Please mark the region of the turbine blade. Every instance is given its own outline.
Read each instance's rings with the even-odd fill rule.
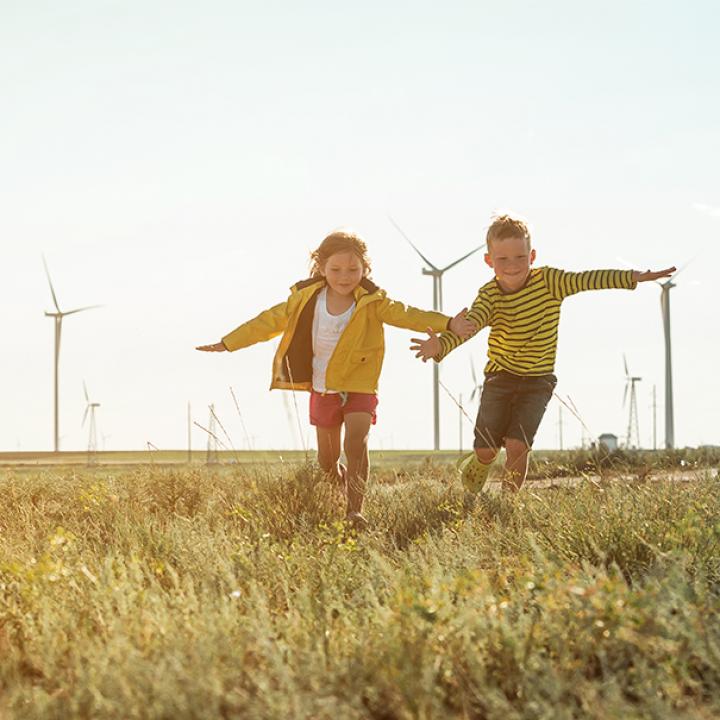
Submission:
[[[399,226],[392,217],[388,215],[388,218],[393,225],[407,242],[408,242],[418,255],[422,258],[424,262],[428,265],[434,270],[438,271],[439,269],[425,257],[409,238]]]
[[[103,305],[94,305],[92,306],[87,306],[69,311],[61,314],[66,316],[69,315],[88,310],[103,307]]]
[[[457,260],[442,269],[442,273],[450,269],[466,259],[486,246],[484,243],[466,254]]]
[[[622,405],[624,409],[626,403],[629,384],[629,383],[626,382],[625,388],[624,390],[623,401]]]
[[[473,381],[473,385],[477,387],[477,377],[472,356],[470,359],[471,373]]]
[[[629,375],[628,367],[626,357],[624,353],[623,352],[623,356],[624,368],[626,377],[630,376]]]
[[[86,421],[88,414],[90,405],[89,407],[89,404],[86,408],[81,425],[83,428]]]
[[[87,403],[89,403],[90,402],[85,381],[83,379],[83,385],[84,395]]]
[[[61,313],[51,279],[48,267],[44,255],[42,255],[42,258],[45,271],[49,284],[53,301],[58,313]]]
[[[698,258],[695,256],[682,265],[669,279],[671,281],[675,280],[679,274],[685,270],[688,266]]]
[[[639,267],[637,263],[634,263],[623,257],[618,255],[617,257],[616,255],[616,260],[617,260],[628,269],[635,269],[633,268]]]

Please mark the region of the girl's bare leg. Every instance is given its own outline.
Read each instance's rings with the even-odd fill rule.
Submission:
[[[370,413],[358,412],[345,414],[345,431],[344,448],[348,464],[347,473],[347,512],[361,513],[363,504],[366,485],[369,473],[369,463],[368,440],[372,417]]]
[[[341,448],[341,430],[342,426],[340,425],[330,428],[326,428],[316,427],[317,435],[318,461],[321,468],[328,476],[332,482],[339,484],[343,481],[342,475],[339,464]]]

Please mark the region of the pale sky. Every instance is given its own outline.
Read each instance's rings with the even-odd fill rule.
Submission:
[[[52,2],[0,0],[0,244],[0,450],[52,450],[53,322],[42,314],[54,308],[41,261],[45,254],[62,310],[100,303],[105,307],[66,318],[61,355],[61,450],[87,447],[82,380],[97,403],[98,443],[108,449],[185,448],[187,403],[204,426],[211,401],[238,449],[248,445],[228,387],[233,386],[254,448],[315,447],[304,394],[297,396],[302,438],[291,395],[267,390],[275,341],[227,355],[200,354],[193,346],[213,342],[242,322],[285,298],[290,285],[307,275],[309,253],[333,227],[349,224],[366,238],[373,261],[373,278],[392,298],[430,309],[431,279],[421,274],[421,262],[388,221],[390,213],[430,259],[444,266],[482,242],[493,211],[509,208],[530,220],[538,262],[573,270],[621,266],[621,257],[643,270],[690,262],[672,293],[676,445],[720,444],[716,268],[720,259],[720,52],[717,41],[720,13],[716,2],[518,2],[222,2],[75,0]],[[622,353],[641,384],[637,385],[642,444],[652,445],[651,387],[658,385],[658,444],[663,439],[664,357],[658,285],[646,284],[634,292],[610,291],[572,296],[563,306],[557,367],[559,396],[571,397],[592,434],[627,432]],[[389,327],[373,448],[427,448],[432,446],[431,370],[408,352],[410,333]],[[471,301],[491,275],[479,253],[446,274],[445,311],[452,314]],[[481,371],[488,339],[486,330],[441,363],[441,379],[454,395],[471,392],[470,357]],[[441,445],[458,447],[458,410],[443,390]],[[558,447],[558,402],[553,400],[536,439],[536,448]],[[564,446],[580,445],[581,423],[564,411]],[[207,436],[196,427],[192,444],[203,448]],[[471,422],[464,421],[464,447],[470,444]]]

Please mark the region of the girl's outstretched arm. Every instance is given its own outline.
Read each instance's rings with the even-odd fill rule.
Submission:
[[[201,351],[208,352],[223,352],[227,350],[223,342],[213,344],[198,346],[194,349]]]
[[[417,351],[415,357],[422,359],[423,363],[430,359],[435,358],[440,352],[441,348],[439,338],[432,328],[428,327],[426,331],[428,335],[428,339],[416,338],[411,338],[412,344],[409,349],[414,352]]]

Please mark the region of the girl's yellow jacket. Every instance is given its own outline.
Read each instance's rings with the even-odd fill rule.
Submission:
[[[450,318],[440,313],[420,310],[387,298],[386,293],[365,278],[354,291],[356,306],[345,329],[341,335],[327,366],[326,379],[327,388],[347,392],[376,393],[385,349],[383,323],[420,332],[430,327],[437,332],[447,329]],[[300,282],[293,286],[287,300],[261,313],[256,317],[241,325],[223,338],[222,342],[229,351],[234,351],[283,334],[273,361],[271,388],[306,390],[312,390],[312,326],[317,295],[325,285],[325,278],[319,277]]]

